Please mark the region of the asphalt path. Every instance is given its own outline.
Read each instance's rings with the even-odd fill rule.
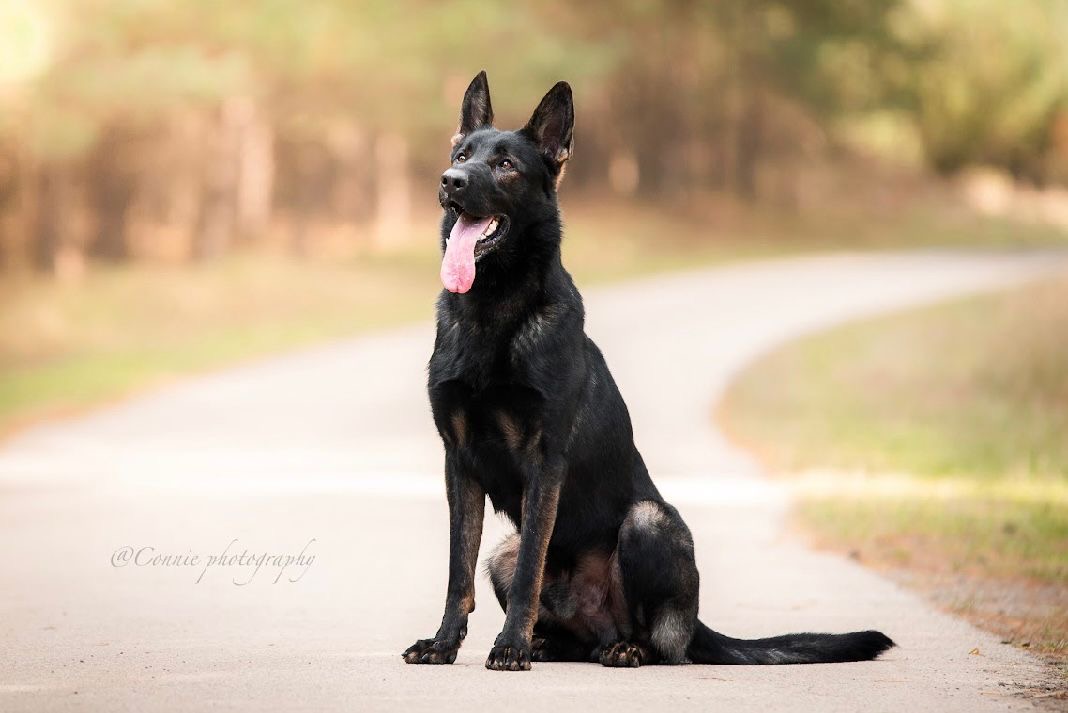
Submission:
[[[731,636],[761,636],[800,630],[882,629],[900,644],[879,662],[787,667],[652,667],[618,670],[591,664],[536,664],[529,673],[489,672],[482,663],[504,618],[482,576],[468,638],[454,666],[406,666],[398,654],[416,639],[432,635],[440,619],[446,581],[447,517],[441,473],[442,454],[425,397],[425,366],[432,347],[432,327],[422,324],[326,345],[187,380],[76,419],[35,427],[0,445],[0,711],[408,710],[661,710],[980,711],[1030,709],[1020,692],[1048,675],[1039,661],[944,613],[852,561],[808,550],[782,526],[789,496],[713,428],[712,407],[733,374],[761,353],[797,336],[838,323],[967,293],[1004,287],[1068,268],[1068,254],[1052,252],[920,252],[830,256],[751,263],[656,277],[586,292],[587,330],[601,347],[632,413],[639,447],[664,495],[678,507],[693,531],[702,579],[701,617]],[[485,527],[483,553],[509,529],[491,513]]]

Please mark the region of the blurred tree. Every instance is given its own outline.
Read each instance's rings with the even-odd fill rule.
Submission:
[[[646,196],[694,196],[708,190],[727,191],[748,199],[767,199],[772,173],[778,194],[798,191],[811,158],[830,144],[839,118],[892,109],[913,117],[931,166],[946,173],[972,163],[990,163],[1034,182],[1067,176],[1066,47],[1068,0],[1025,0],[1010,5],[992,0],[633,0],[585,3],[400,0],[233,0],[0,0],[0,252],[9,266],[28,261],[55,270],[59,254],[112,261],[160,251],[205,260],[273,233],[284,233],[293,252],[303,253],[315,234],[339,230],[388,242],[406,233],[414,175],[431,180],[440,168],[463,89],[478,69],[488,68],[500,125],[520,126],[542,92],[560,78],[574,83],[579,107],[577,161],[569,182]]]
[[[926,152],[931,164],[940,171],[951,172],[970,164],[984,163],[1005,168],[1016,177],[1042,183],[1047,174],[1049,154],[1056,119],[1068,106],[1068,3],[1063,0],[1036,0],[1008,5],[996,0],[942,0],[928,4],[918,17],[914,35],[936,49],[930,57],[915,68],[915,110]]]
[[[893,84],[882,80],[881,66],[903,60],[909,49],[894,36],[891,23],[902,5],[901,0],[786,2],[771,0],[677,0],[665,3],[586,4],[576,8],[570,26],[594,28],[591,39],[616,51],[608,54],[614,70],[608,82],[612,119],[618,126],[620,151],[633,152],[643,193],[675,192],[703,182],[718,184],[748,197],[756,196],[758,167],[766,153],[769,135],[792,136],[777,147],[777,155],[802,142],[801,134],[840,112],[862,110],[889,98]],[[783,112],[783,103],[805,108],[800,112]],[[796,118],[807,113],[812,121],[798,123]]]

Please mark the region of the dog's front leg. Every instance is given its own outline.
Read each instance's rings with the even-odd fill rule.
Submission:
[[[450,449],[446,457],[446,486],[450,517],[450,538],[449,579],[444,613],[441,625],[433,638],[419,640],[403,653],[405,663],[438,664],[450,664],[454,662],[459,648],[467,632],[468,615],[475,609],[474,579],[484,517],[485,495],[480,485],[462,470],[456,452]]]
[[[487,658],[486,667],[495,670],[529,670],[532,630],[537,618],[547,549],[555,523],[563,473],[562,464],[556,464],[528,477],[523,501],[519,548],[515,572],[508,594],[504,626]]]

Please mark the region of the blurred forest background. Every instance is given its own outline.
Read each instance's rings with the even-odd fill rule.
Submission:
[[[107,399],[171,376],[380,324],[428,316],[437,289],[437,178],[445,163],[464,88],[477,71],[487,68],[499,125],[520,127],[551,83],[564,78],[574,85],[577,105],[576,152],[561,194],[567,228],[564,259],[581,283],[712,261],[817,249],[977,244],[1016,245],[1065,242],[1068,211],[1068,0],[741,0],[592,3],[394,0],[233,0],[0,0],[0,430]]]
[[[609,198],[693,202],[728,197],[794,212],[864,197],[882,203],[908,199],[901,172],[874,171],[871,159],[918,174],[952,175],[981,166],[1000,173],[968,185],[983,207],[1068,224],[1064,203],[1019,193],[1068,183],[1068,4],[1061,0],[811,0],[743,0],[595,3],[279,0],[221,3],[208,0],[1,0],[0,15],[0,253],[6,273],[29,270],[76,278],[90,263],[138,260],[205,261],[257,243],[297,254],[406,240],[418,211],[434,209],[432,188],[465,85],[479,68],[487,67],[500,120],[517,125],[551,83],[565,77],[576,87],[579,157],[569,171],[569,191],[588,190]]]

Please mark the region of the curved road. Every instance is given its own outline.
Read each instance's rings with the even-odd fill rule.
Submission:
[[[997,288],[1068,268],[1066,253],[924,253],[832,256],[753,263],[648,279],[587,293],[588,330],[601,347],[630,407],[640,448],[665,495],[677,505],[693,530],[702,580],[702,618],[716,629],[743,637],[803,630],[883,629],[900,645],[876,663],[787,667],[655,667],[623,671],[582,664],[540,664],[529,674],[490,673],[481,665],[503,618],[482,577],[466,645],[454,667],[404,666],[398,654],[415,639],[435,631],[445,593],[448,518],[439,474],[441,455],[422,387],[433,334],[426,324],[346,341],[191,380],[76,420],[28,430],[0,448],[0,540],[6,543],[0,594],[0,710],[389,710],[433,706],[439,711],[680,709],[874,711],[970,711],[1030,709],[1016,692],[1046,675],[1038,661],[949,616],[850,561],[810,551],[783,535],[781,520],[787,497],[712,429],[711,407],[732,374],[756,355],[788,339],[835,323],[969,292]],[[501,520],[488,515],[483,551],[505,532]]]

